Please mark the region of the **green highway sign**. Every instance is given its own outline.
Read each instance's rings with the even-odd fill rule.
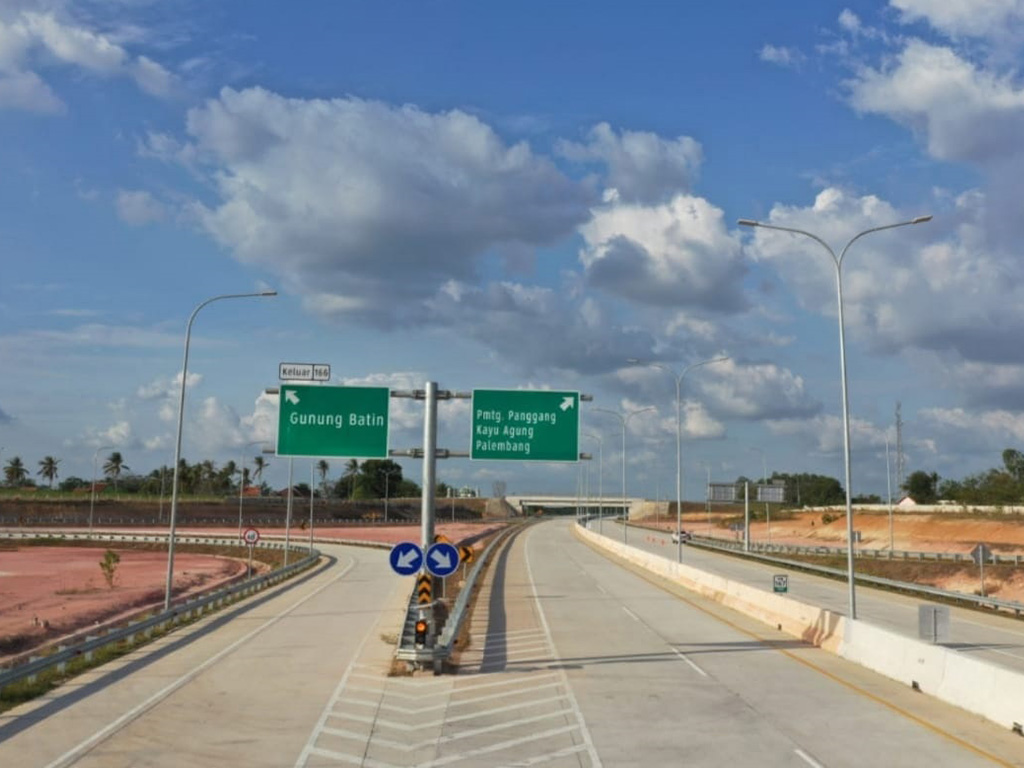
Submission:
[[[277,455],[284,456],[370,458],[387,458],[390,391],[387,387],[348,387],[285,384],[280,387],[280,395]]]
[[[474,390],[472,401],[472,429],[470,458],[476,460],[556,461],[575,462],[579,456],[579,392],[531,390]]]

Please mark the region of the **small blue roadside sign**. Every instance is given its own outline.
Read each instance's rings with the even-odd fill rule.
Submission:
[[[434,575],[440,577],[448,576],[459,567],[459,550],[451,544],[440,542],[432,545],[426,550],[426,569]]]
[[[390,564],[394,571],[400,575],[413,575],[421,569],[423,562],[423,550],[413,542],[401,542],[393,547],[390,553]]]

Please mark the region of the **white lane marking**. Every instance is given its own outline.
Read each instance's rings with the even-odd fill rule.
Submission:
[[[643,623],[637,614],[636,614],[627,607],[626,606],[622,606],[623,611],[625,612],[632,618],[637,622],[643,624]]]
[[[333,711],[330,716],[342,720],[349,720],[365,724],[387,727],[400,731],[409,732],[470,720],[478,719],[483,716],[487,716],[562,701],[563,696],[559,695],[542,699],[535,699],[505,706],[475,711],[464,715],[454,716],[446,716],[438,720],[424,722],[413,725],[392,720],[388,720],[378,716],[371,717],[352,713]],[[439,744],[446,739],[462,738],[464,734],[459,734],[454,737],[445,737],[439,740],[435,739]],[[468,735],[475,735],[473,731],[467,731]],[[512,722],[508,725],[515,725],[519,723]]]
[[[72,748],[45,767],[56,768],[69,765],[114,733],[149,710],[255,636],[273,625],[343,577],[355,566],[356,561],[352,560],[342,572],[326,583],[205,661],[201,664],[154,694],[149,698]]]
[[[954,649],[959,653],[964,654],[981,651],[995,653],[1019,659],[1024,658],[1024,655],[1014,653],[986,645],[974,645],[968,648],[958,648]]]
[[[673,648],[673,652],[697,672],[704,677],[708,677],[708,674],[685,655],[677,649]]]
[[[535,604],[541,624],[552,650],[552,654],[556,663],[561,661],[552,637],[548,623],[538,594],[535,580],[533,576],[529,550],[529,545],[536,528],[532,528],[527,535],[524,548],[524,558],[528,576]],[[587,752],[591,759],[593,768],[602,768],[602,763],[594,745],[586,723],[570,685],[565,670],[561,668],[560,675],[572,709],[578,721],[583,740],[587,747]]]
[[[826,768],[821,764],[801,749],[797,748],[794,751],[797,756],[814,768]]]
[[[598,590],[599,591],[603,594],[607,596],[609,594],[605,588],[598,582],[595,582],[595,585]]]
[[[529,758],[513,763],[506,764],[499,768],[527,768],[531,766],[553,761],[572,755],[585,749],[585,745],[576,745],[555,752]]]
[[[434,737],[418,742],[412,743],[385,738],[378,733],[374,732],[372,742],[374,746],[389,748],[397,751],[408,752],[418,751],[434,745],[448,744],[464,739],[552,719],[565,721],[567,715],[572,714],[570,708],[539,715],[515,720],[506,720],[493,725],[478,728],[440,737]],[[333,736],[366,742],[366,734],[333,727],[325,727],[323,733]],[[437,725],[437,722],[421,726],[409,727],[404,730],[414,730],[424,727]],[[579,729],[579,725],[570,725],[569,730]]]
[[[340,696],[361,654],[363,648],[376,628],[376,623],[371,621],[370,627],[353,654],[352,660],[346,670],[341,680],[332,695],[311,734],[304,748],[295,764],[295,768],[303,768],[311,755],[314,751],[314,746],[321,733],[325,729],[327,720],[333,710],[334,705]]]

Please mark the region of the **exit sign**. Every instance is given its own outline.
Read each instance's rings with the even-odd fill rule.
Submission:
[[[473,390],[472,413],[471,459],[480,460],[551,461],[574,462],[579,459],[579,393],[574,391],[518,390]]]
[[[372,458],[387,458],[390,392],[387,387],[355,387],[300,385],[281,385],[280,390],[277,455],[285,456]]]

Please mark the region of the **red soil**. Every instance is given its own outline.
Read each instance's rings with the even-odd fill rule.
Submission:
[[[33,546],[0,551],[0,661],[46,641],[72,633],[138,608],[163,603],[166,580],[167,553],[114,549],[120,556],[114,587],[108,588],[99,565],[107,547],[45,547]],[[175,556],[175,594],[207,590],[243,572],[246,565],[241,560],[178,552]],[[317,539],[373,541],[392,544],[404,541],[420,542],[420,526],[385,527],[381,526],[351,527],[316,527],[314,532]],[[434,530],[456,543],[502,526],[438,523]],[[182,535],[189,533],[236,536],[237,529],[204,529],[178,529]],[[293,526],[291,533],[291,545],[301,547],[308,538],[308,531]],[[263,536],[284,537],[284,529],[259,529]]]
[[[33,546],[0,551],[0,658],[22,651],[41,642],[77,631],[135,608],[162,602],[166,583],[167,553],[114,549],[121,558],[116,568],[113,588],[108,587],[99,565],[107,548]],[[244,571],[244,563],[227,558],[176,552],[174,586],[176,594],[210,588]]]

